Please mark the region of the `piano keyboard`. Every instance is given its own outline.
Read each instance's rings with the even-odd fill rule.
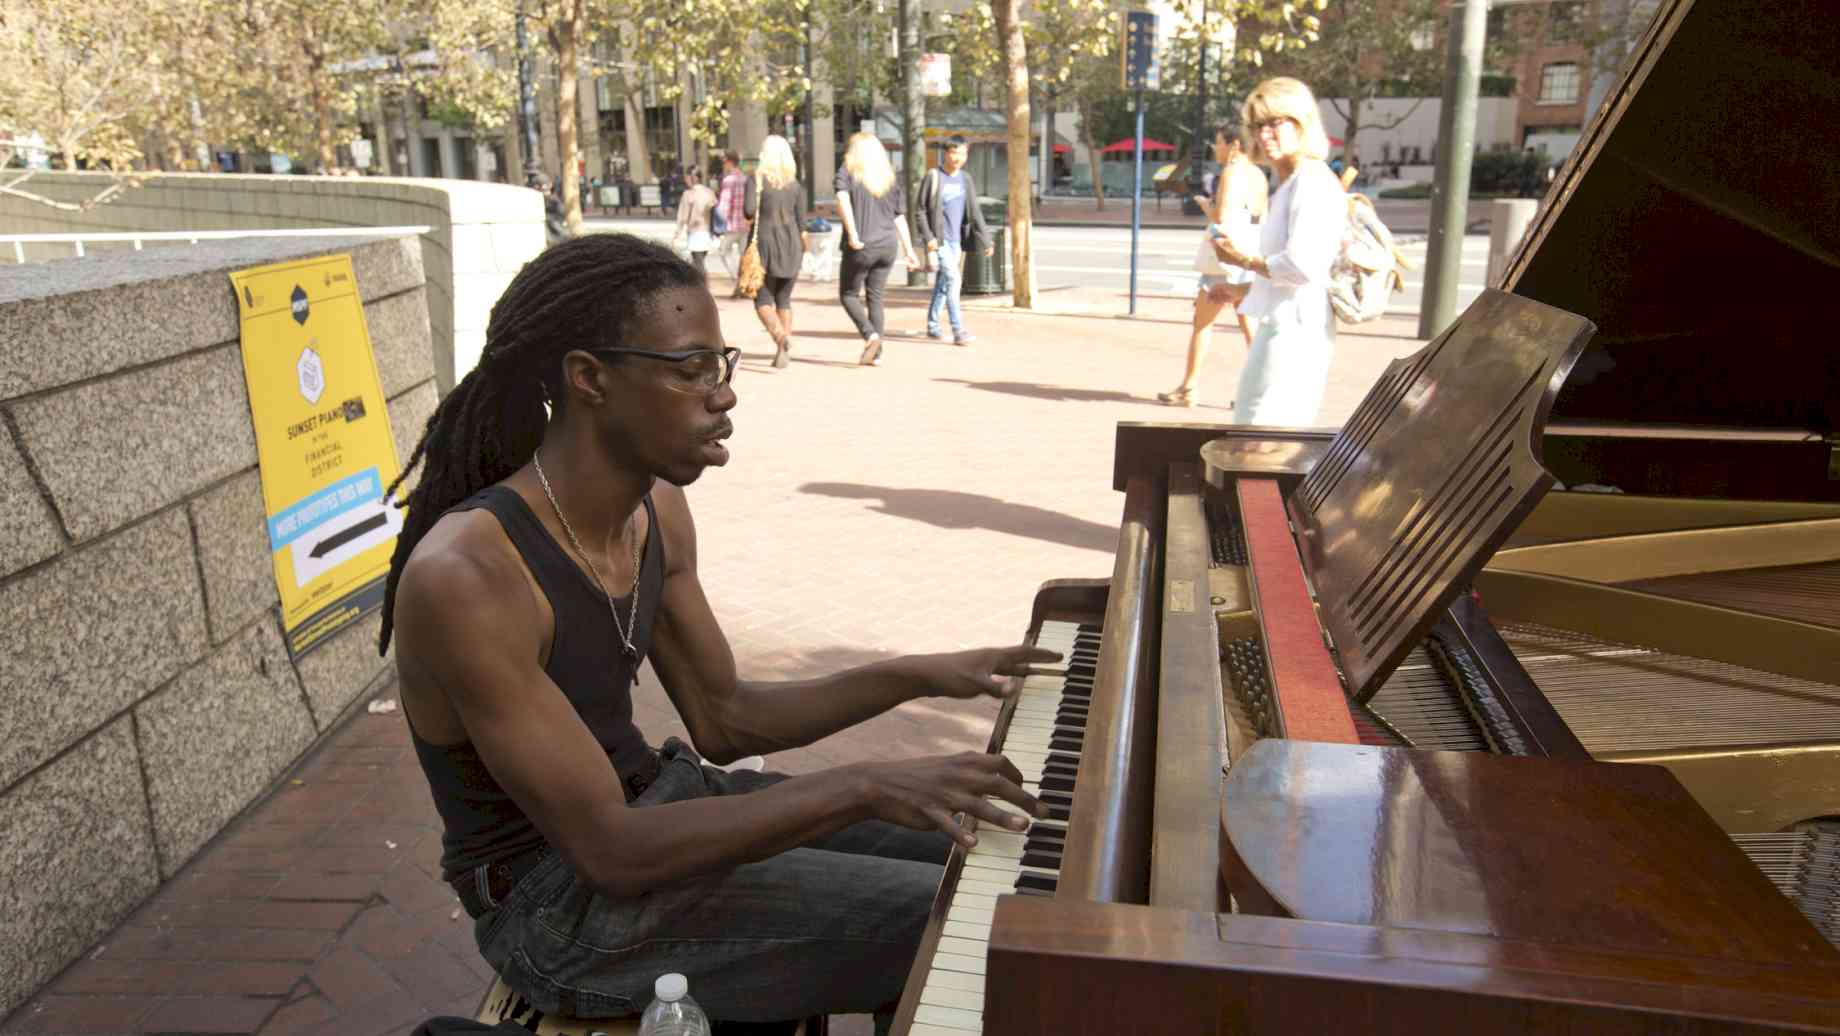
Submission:
[[[1063,654],[1062,662],[1033,667],[1041,674],[1024,677],[1001,745],[995,747],[1022,772],[1024,788],[1048,805],[1049,818],[1035,821],[1024,834],[980,824],[977,845],[964,852],[963,867],[949,897],[944,922],[914,1014],[911,1036],[956,1036],[981,1032],[985,969],[992,916],[998,896],[1009,894],[1052,896],[1056,887],[1100,641],[1099,626],[1044,621],[1034,643]],[[1002,808],[1014,809],[1002,800],[991,799]]]

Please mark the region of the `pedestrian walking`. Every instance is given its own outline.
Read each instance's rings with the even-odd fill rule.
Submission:
[[[919,233],[925,245],[928,263],[937,265],[934,287],[927,313],[925,335],[939,341],[945,337],[941,324],[942,312],[949,320],[954,344],[968,347],[976,338],[965,328],[960,305],[964,259],[970,250],[989,256],[992,250],[990,236],[980,210],[975,182],[965,166],[969,146],[962,136],[949,138],[937,169],[930,170],[923,179],[916,202]]]
[[[1169,405],[1191,407],[1200,405],[1199,378],[1207,354],[1212,327],[1224,309],[1233,312],[1249,349],[1253,341],[1250,319],[1234,310],[1249,292],[1253,275],[1243,268],[1221,264],[1211,245],[1215,236],[1223,232],[1241,248],[1250,248],[1257,239],[1255,225],[1264,215],[1269,201],[1265,175],[1253,165],[1242,142],[1240,125],[1235,121],[1218,126],[1214,141],[1215,158],[1222,168],[1213,179],[1213,195],[1205,202],[1209,223],[1196,260],[1200,279],[1195,300],[1184,375],[1176,389],[1156,395],[1158,400]]]
[[[836,173],[834,185],[845,238],[840,274],[840,300],[866,343],[858,363],[865,365],[879,365],[885,331],[884,290],[898,247],[909,267],[920,267],[905,220],[902,192],[895,187],[895,175],[885,149],[873,133],[859,132],[851,137],[842,167]]]
[[[717,195],[703,184],[701,171],[691,168],[686,175],[686,189],[678,204],[676,229],[673,241],[684,241],[692,263],[697,270],[706,274],[705,266],[706,256],[714,244],[710,229],[710,216],[717,203]]]
[[[730,297],[738,298],[742,296],[738,276],[740,258],[748,240],[748,220],[745,214],[747,175],[741,171],[739,154],[733,150],[723,154],[723,173],[719,183],[717,210],[721,212],[726,224],[725,231],[717,243],[716,252],[719,261],[734,283]]]
[[[1346,194],[1325,161],[1329,147],[1313,93],[1299,80],[1281,76],[1261,83],[1242,105],[1242,121],[1255,143],[1259,160],[1271,166],[1280,180],[1260,229],[1256,256],[1236,245],[1230,237],[1215,238],[1212,246],[1223,264],[1248,270],[1255,276],[1239,311],[1254,323],[1254,339],[1238,386],[1236,424],[1305,426],[1313,424],[1323,397],[1334,346],[1334,312],[1329,301],[1330,268],[1338,254],[1347,220]]]
[[[805,200],[791,147],[783,136],[768,135],[762,145],[755,175],[744,182],[744,216],[757,225],[757,247],[766,275],[754,301],[756,315],[773,340],[776,350],[773,366],[780,369],[788,366],[793,319],[792,290],[800,271],[807,242],[804,226]]]

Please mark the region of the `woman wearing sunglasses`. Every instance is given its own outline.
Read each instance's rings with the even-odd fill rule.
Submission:
[[[1273,168],[1279,181],[1260,226],[1257,255],[1244,252],[1227,236],[1213,241],[1221,263],[1251,272],[1251,288],[1237,310],[1254,325],[1253,341],[1236,395],[1235,424],[1306,426],[1316,423],[1334,348],[1334,314],[1327,297],[1331,265],[1339,253],[1347,217],[1346,193],[1325,161],[1330,147],[1310,88],[1298,80],[1282,77],[1261,82],[1242,106],[1243,123],[1252,137],[1254,160]]]

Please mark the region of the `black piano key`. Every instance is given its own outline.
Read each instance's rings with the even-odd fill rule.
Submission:
[[[1077,771],[1079,760],[1077,756],[1063,753],[1050,752],[1045,761],[1048,767],[1060,767]]]
[[[1057,734],[1050,739],[1049,746],[1050,752],[1077,754],[1082,747],[1083,739],[1076,736],[1062,736]]]
[[[1040,894],[1052,894],[1058,883],[1042,875],[1030,874],[1021,874],[1018,878],[1016,889],[1018,893],[1029,894],[1029,890],[1035,890]]]
[[[1041,853],[1032,853],[1025,851],[1021,859],[1021,865],[1059,871],[1061,856],[1057,853],[1053,854]]]
[[[1046,897],[1051,897],[1055,894],[1052,887],[1047,888],[1033,887],[1019,887],[1015,890],[1015,894],[1022,895]]]
[[[1044,774],[1039,785],[1046,790],[1066,791],[1070,793],[1073,789],[1074,782],[1072,778],[1049,774]]]

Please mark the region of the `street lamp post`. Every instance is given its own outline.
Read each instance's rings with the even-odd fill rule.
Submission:
[[[1190,173],[1190,197],[1183,200],[1184,211],[1194,204],[1193,196],[1205,193],[1205,184],[1203,167],[1205,142],[1212,140],[1206,125],[1207,69],[1208,32],[1206,0],[1203,0],[1197,35],[1197,53],[1196,100],[1194,117],[1195,133],[1191,150]]]
[[[1485,49],[1488,0],[1461,0],[1453,5],[1447,72],[1441,108],[1436,171],[1431,196],[1427,257],[1418,331],[1419,338],[1435,338],[1454,321],[1469,191],[1482,58]]]

